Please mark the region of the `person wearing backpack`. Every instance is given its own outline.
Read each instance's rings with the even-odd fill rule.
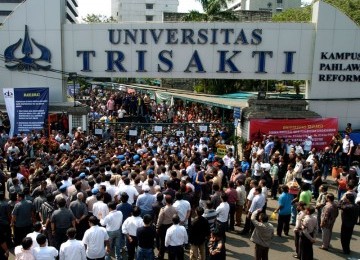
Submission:
[[[347,190],[347,173],[345,172],[343,172],[339,174],[336,180],[335,180],[338,186],[338,201],[340,201],[340,200]]]

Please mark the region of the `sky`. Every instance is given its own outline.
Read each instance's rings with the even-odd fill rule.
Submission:
[[[86,17],[87,14],[100,14],[109,17],[111,16],[111,0],[78,0],[79,6],[78,11],[79,9],[79,20],[80,22],[82,17]],[[195,0],[179,0],[179,3],[178,12],[187,12],[190,10],[197,10],[202,11],[201,6],[199,2]],[[311,2],[311,0],[304,0],[301,2],[307,3]]]
[[[111,0],[78,0],[79,8],[78,6],[79,14],[79,20],[83,20],[81,18],[86,16],[88,14],[100,14],[108,16],[108,17],[111,16]],[[197,10],[201,11],[201,4],[195,0],[179,0],[179,4],[178,11],[181,12],[186,12],[190,10]]]

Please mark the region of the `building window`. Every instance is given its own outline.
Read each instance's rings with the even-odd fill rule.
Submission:
[[[154,8],[154,4],[151,4],[147,3],[146,5],[146,9],[153,9]]]
[[[146,21],[153,21],[153,16],[149,15],[146,16]]]
[[[282,4],[283,2],[283,0],[277,0],[277,4]]]

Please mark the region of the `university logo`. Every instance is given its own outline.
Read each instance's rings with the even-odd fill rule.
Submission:
[[[5,59],[5,63],[11,63],[4,66],[6,66],[10,70],[15,70],[22,71],[24,70],[29,71],[33,70],[37,71],[41,70],[48,71],[51,67],[51,65],[43,65],[38,63],[51,63],[51,53],[49,49],[42,45],[38,43],[33,39],[29,37],[28,28],[25,24],[25,34],[24,41],[20,39],[14,44],[7,47],[4,53]],[[40,50],[41,54],[38,58],[32,58],[33,52],[33,45]],[[24,56],[22,57],[16,57],[15,54],[16,51],[20,46],[22,42],[21,50]]]
[[[14,95],[15,94],[11,91],[9,90],[3,93],[5,98],[12,98]]]

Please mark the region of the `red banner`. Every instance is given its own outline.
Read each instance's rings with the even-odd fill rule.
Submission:
[[[315,119],[259,119],[250,120],[250,141],[258,141],[263,140],[263,136],[266,135],[278,136],[280,138],[285,138],[285,141],[290,140],[294,143],[297,141],[303,142],[308,136],[312,136],[313,146],[318,149],[322,149],[326,146],[330,144],[333,135],[335,135],[338,131],[338,118],[317,118]]]

